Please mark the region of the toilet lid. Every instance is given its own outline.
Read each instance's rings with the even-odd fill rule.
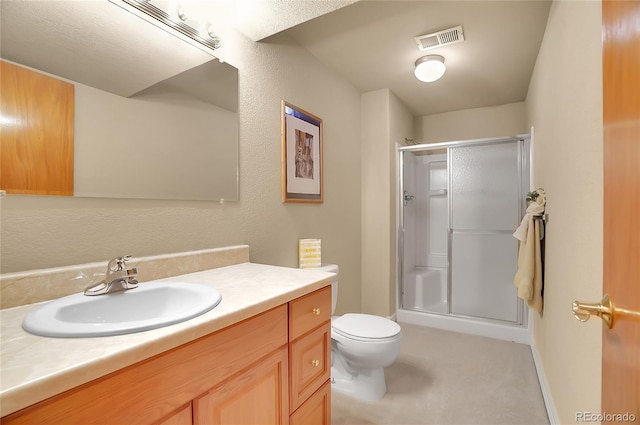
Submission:
[[[354,314],[350,313],[341,316],[332,321],[332,328],[339,333],[349,337],[371,339],[384,339],[391,338],[400,333],[401,329],[399,325],[391,320],[377,316],[365,314]]]

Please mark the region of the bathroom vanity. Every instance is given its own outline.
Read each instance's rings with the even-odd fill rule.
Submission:
[[[214,309],[189,321],[140,333],[100,338],[46,338],[29,334],[21,329],[21,321],[34,306],[28,305],[2,310],[2,413],[2,424],[62,423],[67,424],[213,424],[217,423],[330,424],[330,348],[331,274],[250,263],[242,263],[173,277],[164,280],[214,285],[222,294],[222,302]]]

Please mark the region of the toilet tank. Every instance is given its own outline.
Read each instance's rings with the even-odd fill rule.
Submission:
[[[315,268],[315,270],[326,272],[335,273],[335,276],[331,279],[332,295],[332,310],[331,312],[332,316],[335,312],[335,309],[337,304],[338,286],[338,273],[339,269],[338,265],[332,264],[322,264],[320,268]]]

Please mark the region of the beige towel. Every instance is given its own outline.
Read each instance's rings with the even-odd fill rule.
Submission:
[[[540,228],[541,224],[538,220],[534,219],[532,214],[529,213],[526,228],[527,232],[525,237],[520,239],[518,261],[518,269],[514,279],[514,284],[518,290],[518,296],[526,301],[529,307],[537,312],[541,312],[543,307],[542,298],[542,266],[541,261]]]
[[[525,215],[522,220],[520,224],[516,230],[513,234],[514,237],[521,241],[527,238],[528,227],[532,221],[533,215],[540,215],[544,213],[545,209],[544,204],[538,204],[537,202],[533,202],[527,207]]]

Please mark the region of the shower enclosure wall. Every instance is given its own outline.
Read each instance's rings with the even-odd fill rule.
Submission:
[[[401,196],[398,232],[398,281],[399,295],[398,318],[403,321],[525,342],[528,338],[524,304],[518,297],[513,281],[517,266],[518,242],[512,235],[519,223],[525,208],[525,195],[529,186],[529,141],[528,137],[519,137],[399,147],[400,192]]]

